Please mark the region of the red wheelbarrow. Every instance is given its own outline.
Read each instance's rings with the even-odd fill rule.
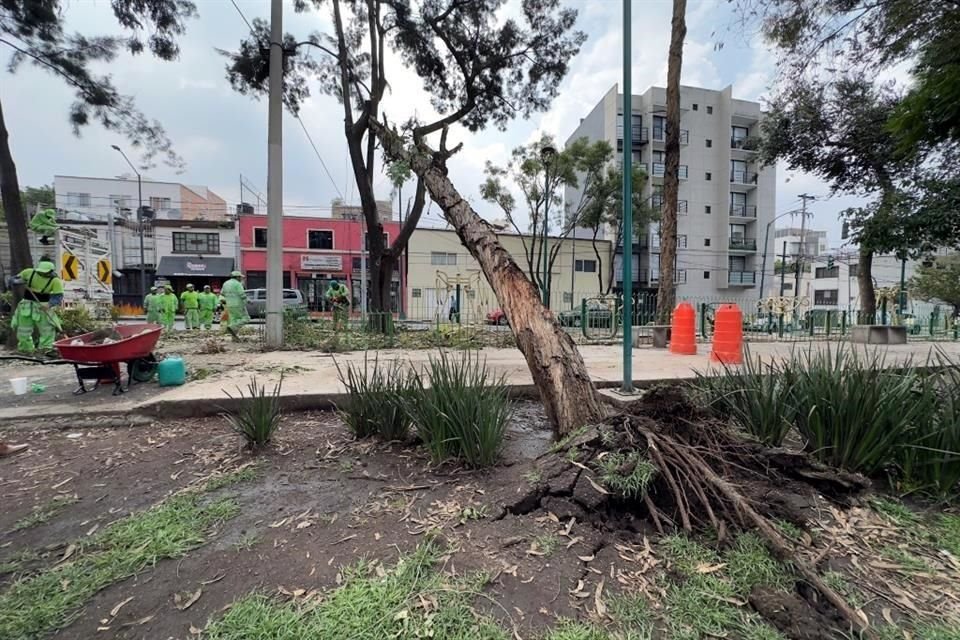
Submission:
[[[44,364],[74,364],[79,386],[73,394],[81,394],[97,388],[102,382],[112,382],[114,386],[113,396],[125,392],[122,379],[121,364],[127,364],[127,390],[132,383],[149,381],[155,373],[157,362],[153,350],[162,332],[162,326],[149,323],[117,325],[113,328],[122,338],[110,343],[92,343],[101,337],[103,332],[92,332],[59,340],[54,345],[62,359]],[[94,381],[93,387],[88,389],[85,381]]]

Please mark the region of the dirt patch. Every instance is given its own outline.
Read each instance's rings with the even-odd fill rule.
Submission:
[[[836,616],[830,616],[815,609],[811,604],[794,593],[757,588],[749,595],[749,601],[756,611],[791,640],[834,640],[837,636],[836,630],[843,627],[843,619]]]

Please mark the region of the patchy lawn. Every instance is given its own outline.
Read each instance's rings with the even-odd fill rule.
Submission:
[[[0,638],[47,638],[57,629],[70,638],[152,638],[269,639],[429,637],[457,640],[525,638],[555,640],[836,638],[840,623],[834,611],[803,585],[789,566],[773,559],[757,534],[732,532],[721,545],[710,535],[658,534],[649,521],[628,513],[586,509],[593,497],[582,492],[576,455],[558,456],[570,475],[569,493],[537,489],[565,481],[545,460],[552,443],[541,408],[531,403],[517,407],[500,466],[483,472],[431,464],[421,448],[353,440],[332,412],[287,415],[270,450],[251,457],[221,419],[161,422],[129,429],[52,430],[38,423],[32,431],[0,434],[32,443],[29,453],[0,461]],[[845,509],[822,499],[808,509],[806,524],[780,523],[802,557],[869,620],[880,638],[960,639],[960,515],[950,509],[912,508],[885,497]],[[649,482],[638,461],[618,460],[606,472],[630,466],[622,488],[626,493]]]

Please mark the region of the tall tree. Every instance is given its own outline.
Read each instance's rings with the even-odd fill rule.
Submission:
[[[343,124],[353,178],[359,195],[367,231],[371,286],[370,297],[371,311],[390,312],[392,277],[411,234],[418,224],[425,205],[425,190],[421,180],[417,179],[414,200],[399,231],[388,247],[384,241],[383,219],[377,205],[374,185],[378,172],[379,151],[376,138],[370,133],[370,122],[380,117],[389,83],[385,64],[392,37],[400,55],[412,44],[399,42],[399,23],[411,10],[408,0],[299,0],[294,4],[297,12],[329,8],[332,28],[329,33],[313,33],[301,42],[290,33],[284,37],[284,104],[290,112],[297,116],[301,104],[311,96],[311,82],[315,82],[321,92],[333,96],[343,105]],[[252,24],[252,32],[236,52],[220,51],[228,58],[227,75],[234,89],[241,93],[255,96],[266,95],[269,83],[269,23],[256,18]],[[385,330],[389,325],[380,314],[374,316],[372,326]]]
[[[916,243],[906,235],[907,197],[905,190],[916,167],[915,162],[895,154],[896,141],[884,126],[899,102],[897,95],[888,89],[874,87],[869,80],[857,75],[822,84],[811,81],[795,85],[775,97],[761,126],[760,160],[768,165],[782,158],[791,169],[800,169],[819,176],[830,184],[833,193],[846,193],[872,197],[871,205],[845,211],[851,230],[851,238],[859,244],[860,259],[858,274],[861,296],[861,313],[875,315],[876,309],[872,280],[872,258],[876,252],[903,250]]]
[[[94,63],[113,62],[123,50],[136,55],[148,49],[155,56],[164,60],[173,60],[180,54],[176,38],[185,31],[185,22],[196,14],[195,4],[189,0],[110,0],[114,17],[127,36],[91,36],[65,31],[67,8],[61,0],[3,0],[0,4],[0,44],[12,52],[7,70],[15,74],[26,62],[61,79],[75,90],[75,100],[69,110],[69,118],[75,134],[93,121],[124,136],[141,151],[143,166],[148,166],[158,154],[169,164],[180,167],[183,161],[173,152],[171,143],[160,124],[147,118],[136,106],[133,97],[119,92],[109,75],[99,76],[91,68]],[[17,272],[31,263],[26,213],[20,195],[19,181],[10,142],[10,132],[0,103],[0,193],[10,236],[12,269]],[[18,95],[18,99],[29,100],[29,96]]]
[[[560,327],[552,313],[542,305],[535,286],[498,240],[494,229],[473,210],[447,176],[447,160],[462,147],[447,145],[450,126],[458,123],[473,131],[491,123],[502,127],[512,118],[545,109],[556,94],[571,57],[576,54],[586,36],[573,29],[577,12],[561,8],[559,0],[522,0],[520,18],[504,18],[500,12],[504,0],[434,0],[413,6],[405,1],[391,3],[397,10],[394,43],[402,52],[405,62],[417,72],[441,115],[430,123],[413,119],[400,129],[383,121],[370,121],[375,133],[382,142],[388,159],[405,161],[422,180],[430,194],[482,270],[506,316],[557,433],[562,434],[597,419],[603,413],[587,369],[569,334]],[[427,138],[439,133],[435,149]]]
[[[960,255],[954,255],[938,257],[931,265],[919,267],[916,274],[909,283],[909,289],[913,295],[923,300],[935,302],[940,301],[952,306],[952,317],[960,317]]]
[[[666,120],[664,194],[664,207],[660,228],[661,243],[660,264],[660,279],[657,300],[656,316],[658,324],[669,324],[671,314],[675,304],[675,280],[677,241],[677,221],[679,190],[680,130],[680,85],[683,49],[683,44],[687,31],[685,20],[686,0],[673,0],[666,92]]]
[[[38,207],[51,207],[55,206],[55,195],[53,187],[49,185],[43,185],[39,187],[32,187],[28,186],[23,189],[20,194],[20,199],[24,210],[28,213],[32,212]],[[0,220],[5,217],[2,205],[0,203]]]

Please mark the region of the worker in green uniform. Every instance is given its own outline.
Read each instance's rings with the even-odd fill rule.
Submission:
[[[160,300],[160,307],[161,323],[166,331],[170,331],[174,330],[175,318],[179,304],[177,296],[173,291],[172,285],[166,284],[164,287],[164,293],[159,296]]]
[[[160,324],[160,303],[158,289],[156,286],[151,286],[150,291],[144,298],[144,309],[146,313],[146,319],[147,323]]]
[[[210,285],[205,285],[203,291],[198,294],[200,323],[204,329],[211,329],[212,327],[215,309],[218,303],[218,297],[212,291]]]
[[[47,259],[41,259],[35,267],[24,269],[14,280],[14,284],[23,284],[25,289],[23,298],[18,305],[12,319],[11,326],[16,332],[18,343],[18,352],[31,353],[38,349],[45,353],[52,351],[56,334],[61,328],[60,318],[51,306],[51,298],[63,295],[63,281],[57,276],[55,265]],[[34,343],[34,328],[38,330],[39,339],[38,343]]]
[[[59,227],[56,218],[56,210],[52,209],[46,209],[38,212],[32,217],[29,225],[32,231],[33,231],[41,236],[40,243],[46,245],[50,244],[48,236],[54,235]]]
[[[241,272],[233,271],[230,278],[222,285],[220,297],[226,308],[228,315],[228,325],[226,329],[235,340],[240,340],[238,330],[250,320],[246,308],[247,296],[241,281],[243,277]]]
[[[195,290],[193,284],[186,284],[186,290],[180,295],[180,301],[184,309],[185,327],[187,330],[200,329],[199,300],[199,295]]]
[[[332,306],[333,312],[333,326],[334,330],[342,328],[346,325],[347,315],[347,310],[349,303],[349,292],[345,286],[335,279],[330,281],[325,297],[328,303]]]

